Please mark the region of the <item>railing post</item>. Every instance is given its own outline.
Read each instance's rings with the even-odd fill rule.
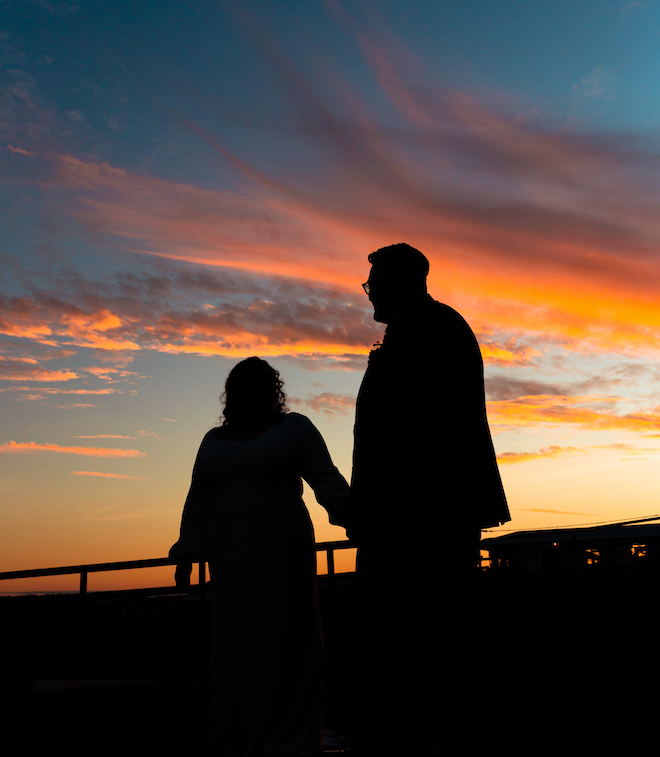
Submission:
[[[206,589],[206,581],[205,560],[200,560],[198,566],[199,599],[201,603],[205,599]]]
[[[334,553],[334,548],[329,546],[326,550],[327,562],[328,598],[328,603],[331,610],[331,615],[334,615],[335,599],[335,576]]]
[[[85,570],[80,570],[80,595],[86,595],[87,591],[87,584],[88,572]]]
[[[330,547],[326,549],[327,561],[327,569],[329,582],[334,582],[335,569],[334,568],[334,548]]]

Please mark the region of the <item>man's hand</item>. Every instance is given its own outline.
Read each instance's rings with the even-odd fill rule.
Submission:
[[[362,527],[360,523],[350,520],[345,527],[346,533],[349,540],[357,545],[359,545],[362,540],[363,535],[363,531]]]
[[[359,510],[353,503],[353,506],[347,509],[344,514],[340,525],[344,527],[349,540],[357,544],[361,541],[363,534],[363,525]]]
[[[178,588],[186,589],[190,589],[190,578],[192,570],[192,562],[182,562],[177,564],[175,571],[175,583]]]
[[[358,515],[358,509],[351,491],[344,498],[340,506],[331,518],[331,523],[344,528],[350,541],[358,541],[358,534],[362,532],[359,523],[360,519]]]

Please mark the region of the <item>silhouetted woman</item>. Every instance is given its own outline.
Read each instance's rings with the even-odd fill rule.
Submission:
[[[316,601],[316,559],[312,523],[302,499],[302,478],[312,487],[318,501],[333,517],[348,491],[348,485],[333,464],[321,435],[307,417],[287,411],[279,373],[263,360],[252,356],[236,365],[226,380],[223,425],[208,432],[202,441],[193,470],[191,487],[184,508],[179,540],[169,552],[177,562],[177,583],[186,583],[190,562],[202,555],[209,555],[213,590],[213,665],[214,687],[212,747],[222,757],[252,757],[270,755],[311,756],[320,746],[322,719],[321,682],[324,660]]]

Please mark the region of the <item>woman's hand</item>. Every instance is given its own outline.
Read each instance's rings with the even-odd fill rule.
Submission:
[[[175,571],[175,583],[178,588],[186,589],[190,588],[190,578],[192,570],[192,562],[181,562],[177,564]]]

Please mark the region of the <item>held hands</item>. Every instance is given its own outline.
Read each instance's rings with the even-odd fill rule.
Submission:
[[[345,519],[344,527],[349,540],[358,544],[362,541],[364,531],[361,519],[354,514],[349,514]]]
[[[344,499],[340,508],[333,518],[331,522],[336,525],[343,526],[349,539],[354,542],[359,543],[363,534],[363,525],[359,505],[351,491]]]
[[[177,564],[175,571],[175,583],[178,588],[186,589],[190,589],[190,580],[192,569],[192,562],[181,562]]]

